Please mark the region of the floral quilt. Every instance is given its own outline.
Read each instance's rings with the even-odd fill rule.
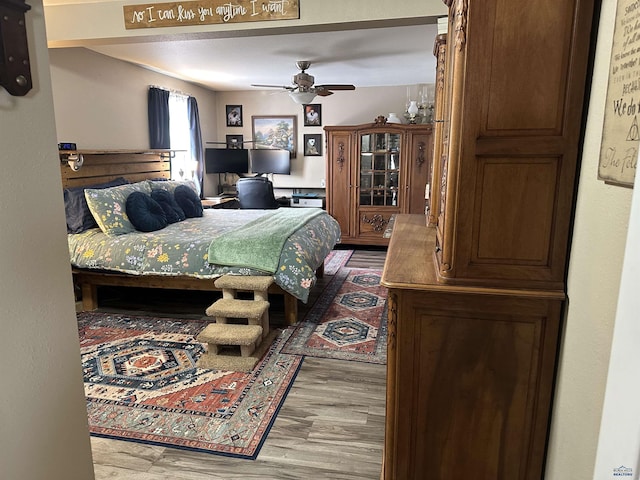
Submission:
[[[240,267],[229,267],[208,263],[209,246],[215,239],[248,223],[269,212],[264,210],[205,209],[203,217],[186,219],[154,232],[135,232],[114,236],[107,236],[98,227],[78,234],[69,234],[68,239],[71,264],[78,268],[114,271],[138,275],[190,276],[200,278],[214,278],[224,274],[265,275],[261,271]],[[340,238],[340,230],[336,221],[328,213],[314,217],[288,238],[283,247],[274,280],[281,288],[306,303],[311,288],[316,282],[315,272]]]

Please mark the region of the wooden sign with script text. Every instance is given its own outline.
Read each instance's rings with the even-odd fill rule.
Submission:
[[[607,182],[628,186],[633,186],[637,166],[638,150],[640,143],[640,0],[618,0],[605,110],[603,130],[598,172],[598,178]]]
[[[207,0],[202,1],[193,1],[127,5],[123,6],[125,29],[155,28],[162,27],[235,23],[291,19],[298,19],[300,15],[299,6],[299,0],[236,0],[232,2],[223,0]]]

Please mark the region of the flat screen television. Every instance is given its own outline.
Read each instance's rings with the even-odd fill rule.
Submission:
[[[205,148],[205,170],[207,174],[216,173],[222,173],[245,174],[249,172],[249,157],[247,149]]]
[[[290,169],[291,165],[290,160],[290,153],[288,150],[280,149],[251,149],[249,154],[250,160],[250,168],[252,173],[260,175],[263,174],[277,174],[290,175]]]

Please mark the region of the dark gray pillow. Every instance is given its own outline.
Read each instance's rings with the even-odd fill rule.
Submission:
[[[185,185],[180,185],[175,188],[174,195],[176,202],[184,212],[187,218],[199,217],[203,217],[203,207],[200,199],[193,189]]]
[[[67,233],[80,233],[91,228],[97,228],[98,226],[92,214],[89,209],[84,193],[84,189],[102,189],[126,184],[128,183],[122,176],[109,182],[89,186],[75,187],[64,189],[64,201],[67,226]]]
[[[184,212],[176,202],[173,193],[166,190],[158,189],[151,191],[151,198],[160,204],[164,212],[169,224],[178,222],[184,220],[186,217]]]
[[[138,231],[149,232],[159,230],[166,227],[168,223],[164,212],[161,206],[147,194],[143,192],[133,192],[126,198],[126,212],[130,222]]]

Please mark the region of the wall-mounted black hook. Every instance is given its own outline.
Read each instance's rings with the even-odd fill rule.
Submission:
[[[24,96],[32,87],[25,20],[25,12],[32,8],[23,0],[0,0],[0,83],[11,95]]]

